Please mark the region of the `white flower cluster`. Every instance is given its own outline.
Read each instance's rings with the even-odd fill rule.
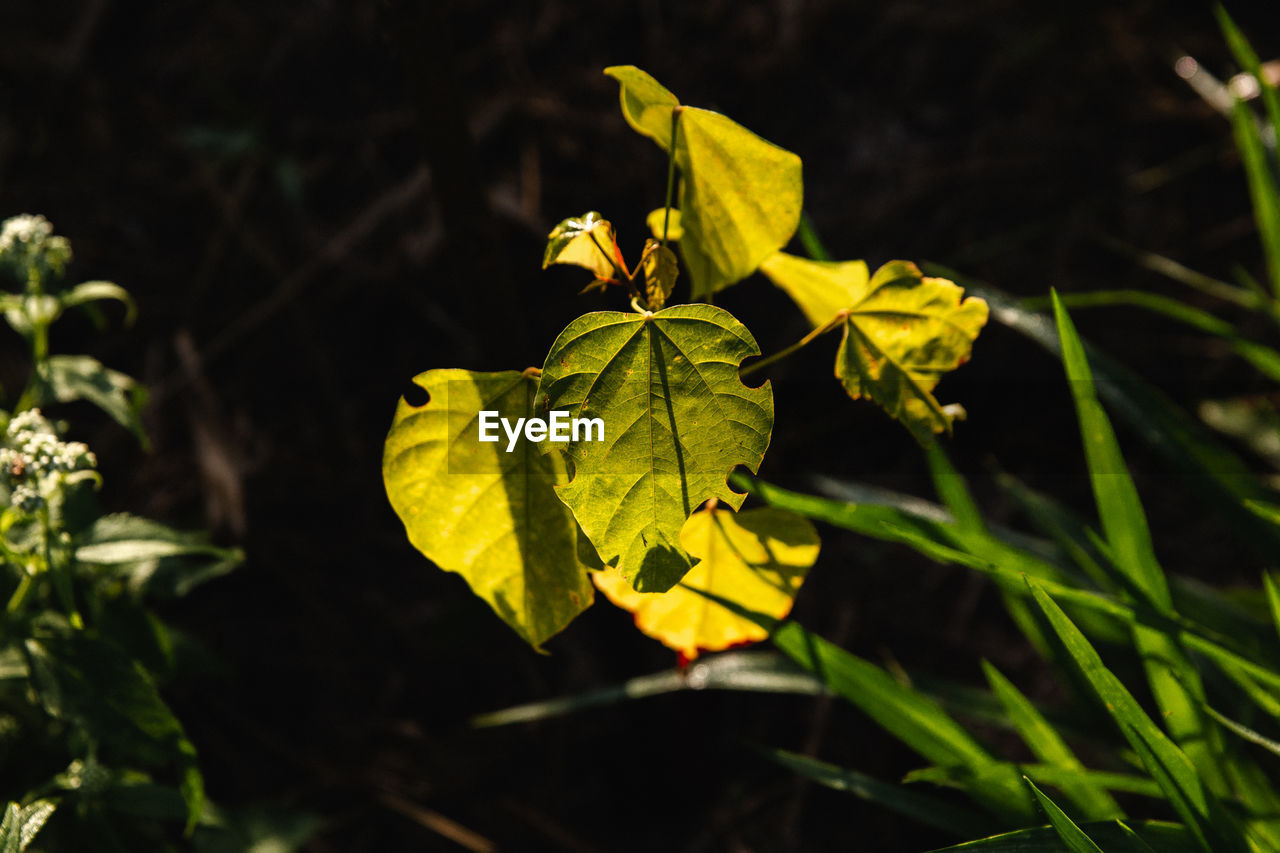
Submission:
[[[0,451],[0,481],[10,488],[10,504],[30,513],[37,511],[57,488],[62,475],[74,471],[96,468],[96,458],[86,445],[80,442],[62,442],[47,419],[42,416],[38,409],[31,409],[15,415],[9,422]]]
[[[70,258],[71,253],[69,241],[64,237],[53,235],[53,226],[43,215],[20,214],[0,222],[0,259],[24,265],[41,256],[55,269],[63,267]]]
[[[0,252],[11,251],[17,242],[27,244],[42,243],[53,234],[52,224],[44,217],[40,215],[22,214],[5,220],[0,226]]]

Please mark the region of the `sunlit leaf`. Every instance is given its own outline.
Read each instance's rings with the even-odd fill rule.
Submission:
[[[664,307],[675,285],[679,270],[674,252],[653,239],[648,239],[641,258],[640,267],[643,274],[645,298],[650,311],[657,311]]]
[[[956,412],[939,404],[932,392],[942,376],[968,360],[973,342],[987,319],[987,303],[974,297],[964,298],[962,289],[946,279],[924,277],[914,264],[895,260],[877,270],[862,293],[856,295],[844,325],[844,334],[836,358],[836,375],[852,398],[869,397],[903,423],[922,444],[931,441],[934,433],[948,432]]]
[[[19,853],[27,849],[37,834],[56,810],[57,804],[53,801],[45,799],[24,806],[16,802],[9,802],[0,821],[0,853]]]
[[[637,628],[693,660],[701,651],[715,651],[767,638],[767,632],[754,621],[747,620],[691,590],[707,590],[780,620],[790,611],[794,597],[819,552],[819,538],[812,524],[801,516],[771,508],[750,509],[737,514],[718,508],[695,512],[681,529],[679,541],[689,554],[700,559],[679,585],[664,593],[638,593],[613,569],[592,575],[596,585],[613,603],[634,614]]]
[[[763,139],[723,115],[704,109],[680,106],[675,96],[645,72],[633,66],[614,66],[604,71],[619,82],[622,110],[628,124],[669,152],[674,114],[678,115],[676,161],[682,175],[679,205],[684,233],[679,242],[696,300],[747,277],[790,240],[799,223],[803,192],[800,157]]]
[[[418,408],[401,399],[384,449],[383,478],[391,504],[405,525],[410,542],[442,569],[458,573],[522,638],[537,648],[593,602],[593,589],[578,555],[578,533],[571,515],[557,498],[553,486],[565,481],[564,465],[559,455],[539,453],[521,434],[511,453],[505,436],[495,442],[479,442],[478,417],[482,410],[495,411],[511,421],[532,415],[537,378],[517,372],[480,373],[461,370],[431,370],[413,379],[431,398]]]
[[[1099,701],[1113,719],[1131,746],[1140,756],[1148,771],[1161,787],[1172,805],[1204,850],[1219,853],[1244,850],[1245,846],[1235,826],[1209,792],[1195,765],[1155,724],[1120,680],[1104,664],[1092,645],[1037,582],[1028,579],[1033,595],[1052,628],[1096,694]]]
[[[32,386],[32,405],[39,406],[49,402],[69,402],[77,400],[86,400],[100,408],[116,421],[133,432],[143,446],[147,446],[148,442],[141,419],[141,413],[146,401],[146,389],[129,376],[106,367],[90,356],[78,355],[54,355],[39,364]]]
[[[1175,615],[1166,576],[1155,555],[1144,510],[1108,417],[1100,402],[1084,348],[1069,315],[1054,292],[1052,296],[1065,371],[1076,410],[1096,506],[1106,538],[1106,545],[1127,592],[1165,616]],[[1142,657],[1149,683],[1171,734],[1184,747],[1212,791],[1225,791],[1225,780],[1221,766],[1222,737],[1200,708],[1206,698],[1200,676],[1171,632],[1137,622],[1132,629],[1134,646]]]
[[[589,270],[600,280],[616,280],[625,268],[615,237],[612,225],[597,212],[593,211],[563,220],[549,233],[542,264],[544,269],[553,264],[566,264],[579,266]]]
[[[564,410],[573,418],[601,419],[605,440],[587,440],[593,432],[561,445],[574,466],[573,481],[556,489],[607,564],[615,566],[639,592],[665,592],[683,577],[694,562],[678,542],[680,531],[692,511],[713,497],[737,510],[745,496],[730,489],[725,479],[737,464],[756,472],[768,445],[773,425],[773,395],[769,383],[750,389],[738,376],[741,360],[760,352],[750,332],[728,312],[706,304],[675,306],[652,314],[596,312],[571,321],[552,346],[543,369],[539,410]]]
[[[678,241],[683,238],[684,232],[681,222],[681,211],[677,208],[671,208],[659,207],[650,212],[646,218],[646,223],[655,239],[662,240],[664,235],[664,227],[666,231],[666,239],[670,241]]]
[[[869,272],[866,262],[861,260],[838,262],[812,261],[782,252],[777,252],[765,260],[760,270],[776,285],[790,296],[816,329],[834,319],[841,310],[851,308],[861,295],[865,294],[869,281]]]
[[[58,295],[59,300],[64,308],[105,300],[113,300],[122,303],[126,310],[125,325],[131,325],[136,317],[136,305],[128,291],[113,282],[103,281],[92,281],[79,284],[67,291]]]
[[[1183,826],[1165,822],[1147,821],[1131,822],[1134,830],[1116,821],[1085,823],[1080,827],[1109,853],[1146,853],[1151,850],[1157,850],[1161,853],[1195,853],[1202,850]],[[932,851],[932,853],[1047,853],[1064,853],[1063,842],[1052,827],[1019,830]]]

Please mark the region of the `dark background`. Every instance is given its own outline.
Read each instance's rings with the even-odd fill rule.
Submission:
[[[105,504],[200,528],[247,549],[247,566],[163,611],[219,661],[173,686],[169,696],[197,745],[216,801],[313,810],[327,820],[310,851],[457,850],[442,817],[506,849],[917,850],[949,841],[844,795],[806,786],[751,754],[748,743],[798,749],[890,780],[921,764],[853,710],[806,698],[684,693],[503,730],[471,731],[466,720],[480,711],[583,691],[675,665],[672,653],[634,631],[627,616],[602,601],[536,656],[453,576],[439,572],[409,546],[381,488],[380,451],[396,400],[417,372],[444,366],[496,371],[538,365],[561,327],[583,310],[622,307],[615,294],[578,297],[580,270],[539,270],[544,235],[559,219],[595,208],[612,220],[629,257],[644,243],[643,215],[663,202],[665,157],[623,124],[605,65],[637,63],[689,104],[717,109],[804,158],[807,211],[838,258],[937,260],[1022,295],[1136,286],[1217,307],[1103,247],[1106,236],[1226,278],[1235,263],[1262,272],[1244,182],[1226,124],[1171,71],[1182,50],[1222,79],[1234,72],[1206,4],[840,3],[815,0],[685,3],[140,2],[55,0],[6,5],[0,30],[0,216],[42,212],[73,242],[75,279],[106,278],[128,287],[141,307],[136,328],[99,334],[73,318],[55,328],[54,350],[90,352],[150,385],[150,454],[92,410],[75,411],[77,432],[103,459]],[[1059,696],[982,581],[849,534],[824,529],[824,553],[796,604],[802,621],[862,655],[973,684],[985,655],[1038,699]],[[1058,365],[994,323],[939,397],[968,407],[951,448],[993,519],[1020,521],[990,481],[993,462],[1089,513],[1073,416]],[[922,460],[906,432],[869,404],[849,402],[830,375],[831,341],[771,369],[779,416],[762,477],[806,489],[817,472],[931,496]],[[1077,315],[1084,333],[1182,402],[1266,388],[1218,345],[1149,315],[1118,309]],[[1226,584],[1256,578],[1257,558],[1224,538],[1178,480],[1122,430],[1167,568]],[[807,331],[801,314],[763,279],[749,279],[721,299],[772,353]],[[1276,30],[1243,5],[1233,11],[1265,60],[1280,53]],[[17,338],[3,339],[6,376],[24,362]]]

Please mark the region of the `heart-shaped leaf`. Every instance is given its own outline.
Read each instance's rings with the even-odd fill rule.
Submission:
[[[923,445],[931,441],[934,433],[949,432],[959,407],[941,405],[931,393],[944,374],[967,362],[973,343],[988,318],[987,302],[977,297],[963,298],[963,289],[947,279],[925,277],[913,263],[891,260],[867,279],[858,262],[817,262],[779,253],[770,258],[761,269],[773,282],[790,294],[816,327],[839,321],[845,330],[836,358],[835,373],[853,400],[868,396],[905,425]]]
[[[619,82],[623,116],[634,129],[654,140],[662,149],[670,151],[674,115],[678,113],[675,157],[682,176],[679,204],[683,234],[679,243],[692,284],[693,298],[701,298],[745,278],[788,242],[799,224],[803,195],[801,158],[765,140],[725,116],[709,110],[680,106],[678,99],[645,72],[633,66],[614,66],[604,71]]]
[[[592,574],[593,582],[614,604],[634,614],[637,628],[692,660],[702,651],[718,651],[743,643],[761,641],[769,636],[763,627],[719,605],[694,590],[701,590],[735,602],[745,608],[780,620],[787,615],[809,568],[817,559],[820,544],[817,532],[808,520],[790,512],[765,507],[734,513],[714,507],[692,514],[678,536],[681,545],[699,560],[679,585],[664,593],[638,593],[613,569]]]
[[[681,579],[694,562],[677,541],[685,520],[703,502],[713,497],[736,509],[745,497],[729,488],[725,479],[736,465],[757,471],[769,442],[773,421],[773,399],[770,384],[749,389],[737,373],[742,360],[760,352],[750,332],[729,313],[708,304],[674,306],[655,313],[596,312],[571,321],[553,344],[543,368],[539,410],[567,410],[572,417],[600,418],[604,425],[604,441],[575,440],[561,445],[574,466],[573,481],[557,489],[606,564],[614,565],[639,592],[664,592]]]
[[[479,412],[492,411],[511,422],[531,416],[538,380],[529,372],[480,373],[461,370],[431,370],[413,379],[432,396],[424,406],[416,407],[401,399],[384,449],[383,476],[388,496],[415,547],[444,570],[457,572],[521,637],[537,648],[593,602],[592,587],[579,557],[579,532],[570,513],[557,498],[553,486],[566,480],[564,464],[557,454],[541,454],[520,435],[509,453],[505,435],[494,442],[480,442]]]

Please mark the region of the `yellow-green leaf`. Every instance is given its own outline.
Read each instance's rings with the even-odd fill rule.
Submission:
[[[770,384],[751,389],[738,378],[741,361],[760,352],[750,332],[727,311],[707,304],[672,306],[656,313],[595,312],[578,317],[561,332],[546,358],[539,394],[540,410],[567,411],[571,417],[603,420],[604,440],[587,440],[589,433],[561,445],[574,467],[573,481],[557,489],[606,564],[615,566],[641,592],[665,592],[683,577],[694,562],[677,541],[688,515],[708,499],[717,498],[736,510],[746,496],[733,492],[725,480],[738,464],[757,471],[769,442],[773,421],[773,399]]]
[[[738,514],[719,508],[695,512],[682,527],[678,540],[688,553],[700,559],[679,585],[664,593],[637,593],[614,568],[592,575],[595,585],[616,605],[634,614],[638,629],[692,660],[702,651],[717,651],[744,643],[765,640],[769,633],[755,621],[746,619],[692,590],[703,590],[735,602],[748,609],[780,620],[790,612],[796,593],[819,553],[819,534],[807,519],[786,511],[759,507]]]
[[[683,238],[684,232],[681,222],[681,214],[679,209],[660,207],[650,212],[646,218],[646,223],[654,237],[659,240],[663,239],[665,227],[666,237],[669,241],[678,241]]]
[[[506,437],[493,443],[479,441],[479,412],[489,410],[511,420],[532,415],[538,379],[529,372],[480,373],[462,370],[430,370],[413,379],[431,395],[427,404],[415,407],[401,398],[384,448],[383,477],[390,502],[404,524],[411,543],[443,570],[456,572],[525,640],[537,648],[593,602],[593,589],[579,555],[579,532],[571,514],[557,498],[553,487],[567,480],[561,456],[541,453],[521,436],[510,453]]]
[[[875,272],[864,291],[856,296],[844,324],[844,335],[836,357],[835,374],[853,399],[869,397],[902,422],[923,445],[931,441],[934,433],[949,432],[957,409],[939,404],[932,392],[943,375],[968,360],[973,342],[988,318],[987,303],[976,297],[963,298],[963,289],[947,279],[924,277],[913,263],[893,260]]]
[[[580,216],[567,218],[558,224],[549,234],[542,265],[544,269],[553,264],[567,264],[579,266],[592,271],[599,280],[616,280],[625,267],[616,240],[612,225],[597,212],[591,211]]]
[[[649,310],[655,311],[664,307],[674,287],[679,270],[675,255],[670,249],[660,244],[657,240],[649,239],[646,243],[640,264],[643,275],[646,299]]]
[[[850,308],[867,289],[869,278],[868,264],[861,260],[838,262],[812,261],[778,251],[764,261],[761,270],[773,283],[789,295],[800,308],[815,328],[828,324],[843,309]]]
[[[745,278],[788,242],[799,224],[803,197],[802,167],[800,157],[767,141],[728,118],[709,110],[681,106],[675,96],[647,74],[634,66],[614,66],[604,71],[619,82],[623,115],[632,127],[653,140],[666,151],[670,151],[673,119],[677,114],[675,157],[682,176],[679,205],[684,233],[679,242],[696,300]]]

